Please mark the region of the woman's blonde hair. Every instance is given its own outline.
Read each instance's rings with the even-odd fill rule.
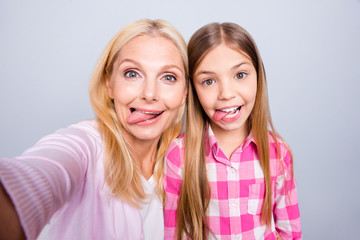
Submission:
[[[123,28],[114,36],[105,49],[97,64],[91,79],[89,91],[91,103],[96,114],[99,130],[102,136],[104,144],[104,165],[106,182],[112,194],[126,201],[134,206],[139,207],[144,201],[145,195],[140,176],[141,172],[134,159],[123,133],[123,127],[120,123],[117,116],[112,99],[109,96],[106,87],[106,79],[109,78],[112,72],[114,63],[122,47],[131,40],[136,37],[145,35],[150,36],[161,36],[173,42],[180,52],[183,62],[186,75],[186,83],[188,80],[188,60],[186,50],[186,44],[182,36],[174,27],[164,20],[158,20],[142,19],[129,24]],[[179,135],[182,127],[185,104],[180,108],[178,117],[174,123],[162,134],[158,143],[155,156],[154,175],[157,184],[156,189],[159,197],[164,197],[163,185],[162,183],[163,177],[164,163],[163,159],[169,144],[173,139]]]
[[[208,207],[210,199],[210,188],[206,172],[206,160],[205,155],[206,137],[204,133],[208,118],[201,105],[194,87],[192,77],[201,62],[209,51],[223,43],[229,47],[250,57],[257,74],[257,92],[254,106],[247,122],[247,126],[249,133],[251,130],[255,140],[265,180],[265,197],[261,215],[261,220],[269,226],[272,214],[271,185],[268,126],[271,130],[270,133],[273,137],[278,149],[276,134],[271,119],[268,101],[266,78],[263,63],[256,45],[250,34],[244,29],[238,25],[233,23],[213,23],[204,26],[194,33],[188,44],[189,69],[190,83],[188,89],[187,109],[185,137],[185,152],[184,177],[180,194],[177,212],[177,229],[176,234],[178,239],[181,239],[184,233],[191,239],[206,239],[209,229],[206,222],[206,211]]]

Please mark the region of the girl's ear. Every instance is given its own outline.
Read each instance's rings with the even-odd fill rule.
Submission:
[[[111,84],[111,80],[108,78],[106,78],[106,87],[108,94],[111,99],[113,99],[113,90]]]

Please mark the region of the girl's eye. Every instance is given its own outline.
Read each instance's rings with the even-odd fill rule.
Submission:
[[[174,82],[177,80],[175,76],[171,75],[165,75],[163,78],[165,81]]]
[[[237,73],[235,77],[238,79],[242,79],[245,78],[245,77],[247,74],[243,72],[238,72],[240,73]]]
[[[139,76],[139,74],[137,72],[133,71],[126,71],[124,75],[125,77],[130,78],[135,78]]]
[[[214,80],[212,79],[207,79],[203,81],[203,84],[208,85],[212,85],[214,82]]]

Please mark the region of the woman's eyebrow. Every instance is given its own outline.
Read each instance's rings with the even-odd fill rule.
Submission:
[[[138,66],[142,65],[141,64],[134,60],[127,58],[124,59],[119,62],[119,66],[122,65],[122,64],[127,62],[132,63]]]
[[[174,68],[178,70],[183,74],[184,74],[184,70],[182,68],[175,64],[167,64],[169,65],[165,65],[161,67],[162,72],[163,71],[169,69]],[[118,66],[120,66],[125,63],[130,63],[134,64],[138,66],[141,66],[141,64],[135,60],[128,58],[126,58],[120,61]]]
[[[182,73],[184,73],[184,70],[182,68],[175,64],[167,64],[169,65],[165,65],[160,69],[165,70],[174,68],[178,70]]]

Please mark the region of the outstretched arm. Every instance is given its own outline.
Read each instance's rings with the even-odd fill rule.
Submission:
[[[20,232],[27,239],[32,240],[36,239],[43,228],[49,221],[53,214],[57,211],[78,192],[81,188],[85,178],[88,164],[98,153],[96,139],[90,133],[82,130],[87,126],[83,124],[59,130],[55,133],[44,137],[20,156],[13,158],[0,158],[0,181],[1,185],[0,200],[0,234],[7,234]],[[4,239],[20,239],[15,237],[10,238],[0,235],[0,240]]]
[[[11,240],[20,239],[25,239],[24,231],[23,230],[21,226],[19,218],[14,206],[10,198],[3,187],[1,183],[0,184],[0,239],[7,239]]]

